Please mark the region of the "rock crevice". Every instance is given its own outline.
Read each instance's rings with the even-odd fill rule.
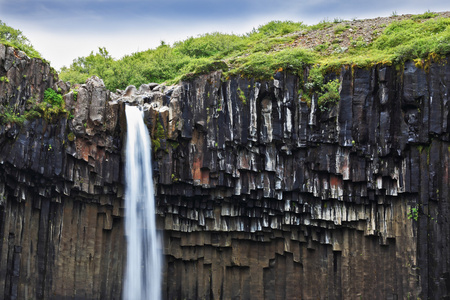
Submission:
[[[449,104],[450,68],[447,60],[432,64],[427,72],[411,63],[400,66],[377,65],[369,69],[344,68],[327,76],[340,82],[340,101],[322,108],[315,94],[310,104],[302,100],[301,85],[307,79],[285,72],[275,73],[273,80],[263,81],[240,77],[223,78],[221,72],[214,72],[174,86],[150,84],[113,93],[106,90],[101,79],[93,77],[74,91],[58,79],[42,61],[29,59],[16,50],[4,47],[0,49],[0,75],[9,79],[0,83],[0,105],[16,106],[18,113],[26,111],[26,102],[31,96],[41,101],[46,88],[60,89],[71,116],[63,115],[51,122],[41,118],[26,121],[22,124],[5,123],[0,130],[0,276],[6,283],[0,287],[0,294],[9,299],[120,299],[124,257],[122,151],[125,128],[123,108],[126,103],[143,106],[145,121],[151,133],[159,229],[163,231],[165,261],[163,295],[167,299],[217,299],[221,298],[268,299],[336,299],[373,298],[400,299],[411,297],[435,299],[449,297],[449,187]]]

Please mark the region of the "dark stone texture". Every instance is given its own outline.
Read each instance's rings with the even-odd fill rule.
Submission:
[[[201,96],[206,86],[219,84],[217,74],[205,75],[181,85],[191,98],[177,97],[177,108],[196,119],[209,119],[206,127],[190,124],[189,136],[168,132],[179,144],[178,148],[159,149],[155,159],[159,172],[156,176],[160,220],[165,230],[165,250],[167,263],[164,292],[165,298],[226,298],[279,299],[300,297],[307,299],[398,298],[417,297],[433,299],[447,297],[448,238],[446,217],[429,214],[430,205],[440,205],[436,212],[448,215],[448,186],[442,182],[448,182],[448,136],[447,74],[449,69],[448,64],[433,64],[428,73],[407,62],[405,70],[381,65],[368,70],[343,68],[340,74],[342,84],[339,104],[323,112],[316,108],[309,108],[297,98],[298,78],[286,73],[277,74],[271,82],[255,82],[246,78],[234,77],[221,84],[215,100]],[[161,181],[165,172],[173,172],[172,184]],[[417,221],[410,213],[415,207],[418,211]],[[172,170],[166,169],[167,161],[171,161]],[[196,278],[188,278],[191,273],[197,274]]]
[[[74,103],[72,91],[64,97],[67,109],[74,109],[75,118],[71,120],[63,116],[50,122],[43,119],[28,120],[23,125],[8,123],[0,126],[0,277],[4,283],[0,287],[0,299],[116,299],[121,298],[122,273],[125,254],[123,227],[121,161],[121,132],[118,123],[119,105],[109,100],[109,93],[99,79],[91,78],[80,90],[78,102]],[[37,59],[19,58],[21,54],[11,48],[7,48],[5,62],[0,65],[1,76],[8,68],[7,81],[0,83],[0,104],[16,106],[20,114],[26,110],[26,101],[32,97],[39,102],[43,99],[44,90],[50,87],[69,92],[67,85],[59,81],[48,65]],[[77,130],[76,125],[82,121],[87,123]]]
[[[258,82],[251,78],[233,77],[225,79],[218,71],[172,87],[152,84],[113,93],[107,91],[99,78],[91,78],[79,88],[76,103],[69,86],[59,81],[44,62],[29,59],[11,48],[0,47],[0,76],[8,76],[9,82],[0,83],[0,104],[16,105],[22,113],[28,99],[33,96],[40,102],[46,87],[62,88],[67,108],[73,109],[74,119],[63,117],[50,123],[43,119],[30,120],[22,124],[3,124],[0,128],[0,276],[4,283],[0,288],[1,299],[112,299],[121,297],[123,264],[126,253],[123,226],[122,146],[125,132],[124,103],[139,104],[144,107],[144,118],[155,143],[152,154],[159,229],[164,231],[165,261],[163,295],[164,299],[392,299],[443,299],[450,297],[449,166],[450,159],[448,98],[450,83],[450,67],[448,61],[431,64],[427,72],[408,62],[402,67],[378,65],[366,70],[344,67],[329,78],[341,78],[340,101],[322,112],[317,106],[317,94],[309,107],[298,94],[302,80],[286,72],[277,72],[272,80]]]

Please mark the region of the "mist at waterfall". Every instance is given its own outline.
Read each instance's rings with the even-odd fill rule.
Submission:
[[[127,132],[125,174],[125,229],[127,241],[127,262],[126,266],[123,296],[125,300],[147,299],[156,300],[161,298],[161,276],[162,256],[160,243],[161,239],[156,230],[154,190],[153,186],[151,160],[151,145],[148,131],[143,121],[142,113],[138,107],[126,106]]]

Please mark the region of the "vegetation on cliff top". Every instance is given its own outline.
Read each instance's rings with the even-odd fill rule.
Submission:
[[[0,43],[19,49],[26,53],[29,57],[34,58],[41,58],[41,56],[37,50],[33,47],[31,43],[25,35],[19,30],[6,25],[5,23],[0,20]]]
[[[305,65],[320,65],[322,69],[334,69],[344,64],[368,67],[377,63],[402,63],[407,60],[416,59],[421,66],[421,60],[446,56],[450,53],[450,19],[447,13],[441,14],[428,12],[418,15],[383,18],[384,24],[371,25],[370,29],[365,29],[365,35],[361,36],[354,35],[366,20],[346,21],[337,19],[333,21],[324,21],[312,26],[307,26],[300,22],[284,21],[272,21],[244,35],[225,34],[216,32],[194,37],[175,43],[171,46],[162,42],[158,48],[128,55],[118,60],[113,59],[105,48],[100,48],[97,53],[75,59],[70,67],[65,67],[61,70],[60,79],[74,83],[83,83],[89,76],[96,75],[101,77],[109,90],[122,89],[131,84],[138,86],[143,83],[156,82],[165,82],[174,83],[181,79],[188,79],[200,74],[220,69],[228,75],[238,74],[260,78],[270,78],[278,69],[289,69],[295,72],[301,71]],[[315,44],[307,44],[315,38]]]

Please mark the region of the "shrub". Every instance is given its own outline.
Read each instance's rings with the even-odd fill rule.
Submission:
[[[312,25],[306,28],[306,30],[310,31],[317,30],[321,30],[326,29],[333,26],[333,23],[325,19],[321,21],[318,24]]]
[[[273,36],[285,35],[293,32],[298,31],[306,27],[302,22],[284,21],[272,21],[268,23],[260,26],[259,26],[257,30],[253,29],[253,31],[248,35],[257,35],[257,34],[274,37]]]
[[[322,90],[322,94],[319,96],[318,101],[318,106],[322,111],[329,107],[331,105],[335,104],[339,101],[340,97],[339,91],[340,83],[338,79],[337,79],[330,81],[323,86]]]
[[[44,101],[52,105],[52,106],[56,106],[62,108],[63,108],[64,104],[64,102],[61,94],[59,94],[52,89],[50,88],[49,88],[45,90],[44,95]]]
[[[195,38],[191,37],[181,42],[174,43],[174,50],[184,55],[195,58],[205,57],[209,57],[217,55],[222,57],[237,50],[241,50],[245,48],[245,43],[243,38],[235,35],[228,34],[224,34],[218,32],[212,33],[202,35]]]
[[[27,119],[13,108],[15,107],[5,106],[0,106],[0,114],[1,124],[14,123],[21,124]]]
[[[321,69],[316,67],[314,67],[310,69],[309,73],[308,80],[305,84],[305,87],[307,91],[308,91],[311,95],[314,90],[321,90],[323,85],[324,78]]]
[[[0,20],[0,43],[16,48],[26,53],[29,57],[34,58],[42,58],[38,51],[35,50],[31,43],[25,35],[19,30],[6,25],[5,23]]]
[[[206,74],[218,70],[228,71],[228,66],[222,61],[214,61],[210,59],[204,58],[203,59],[199,59],[191,62],[184,66],[182,70],[183,74],[182,76],[175,78],[175,80],[168,82],[174,83],[180,80],[186,81],[194,78],[202,74]]]

